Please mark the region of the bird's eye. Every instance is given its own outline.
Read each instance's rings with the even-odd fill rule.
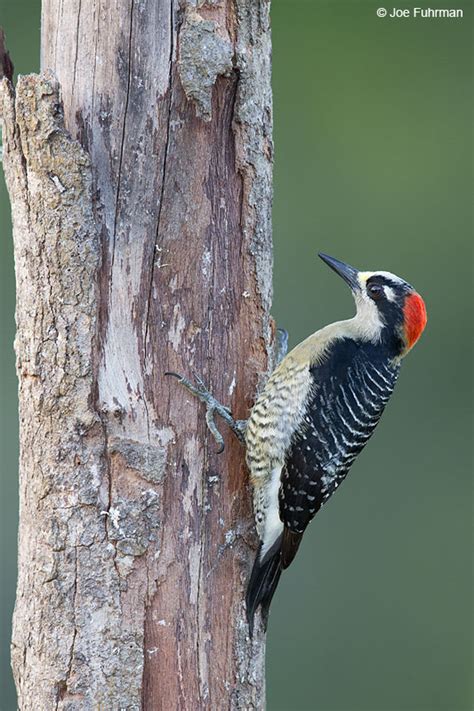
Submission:
[[[373,283],[375,284],[370,284],[367,288],[368,293],[370,297],[374,300],[378,300],[382,298],[383,298],[385,292],[383,287],[382,285]]]

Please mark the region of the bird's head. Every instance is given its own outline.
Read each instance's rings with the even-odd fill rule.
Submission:
[[[392,273],[384,271],[360,271],[347,264],[320,252],[319,257],[345,280],[351,288],[358,312],[352,322],[357,335],[364,340],[385,343],[396,357],[404,357],[418,340],[425,327],[427,320],[426,309],[423,299],[410,284]]]

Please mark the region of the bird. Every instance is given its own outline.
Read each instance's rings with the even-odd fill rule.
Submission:
[[[356,305],[356,316],[327,325],[309,336],[284,357],[271,375],[251,411],[245,430],[246,458],[253,487],[254,512],[260,544],[248,585],[246,597],[247,621],[252,636],[256,611],[260,606],[263,623],[266,630],[270,605],[281,574],[294,560],[307,526],[344,480],[351,466],[370,438],[394,389],[403,359],[419,339],[427,321],[426,307],[422,298],[408,282],[387,271],[361,271],[324,253],[319,253],[320,258],[350,286]]]
[[[315,332],[281,358],[252,407],[248,420],[235,420],[230,410],[217,401],[197,376],[197,385],[177,373],[167,372],[207,405],[206,421],[219,446],[219,452],[223,451],[224,441],[214,421],[215,414],[219,414],[246,448],[246,458],[253,490],[253,504],[259,546],[248,583],[245,602],[249,634],[253,636],[255,615],[259,607],[264,630],[267,628],[270,605],[282,573],[294,560],[307,526],[344,480],[351,466],[373,433],[395,386],[403,359],[419,339],[427,323],[426,307],[422,298],[408,282],[387,271],[361,271],[320,251],[319,257],[347,283],[354,298],[357,312],[353,318],[332,323]],[[283,344],[287,334],[283,332]]]

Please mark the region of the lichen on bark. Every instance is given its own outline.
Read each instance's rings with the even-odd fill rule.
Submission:
[[[215,83],[218,76],[228,76],[232,70],[233,47],[230,41],[225,37],[219,34],[219,25],[211,20],[206,20],[192,8],[188,7],[185,12],[184,18],[180,33],[178,69],[181,82],[187,98],[195,102],[197,115],[207,121],[211,120],[212,108],[212,94]]]

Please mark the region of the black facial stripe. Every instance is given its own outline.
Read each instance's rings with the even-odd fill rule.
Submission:
[[[368,287],[372,284],[375,284],[383,286],[387,286],[391,288],[396,290],[396,289],[404,286],[404,282],[396,282],[382,275],[375,275],[368,278],[366,283]]]
[[[375,284],[389,287],[399,294],[413,291],[413,287],[405,281],[397,281],[393,280],[388,277],[379,274],[375,274],[367,279],[366,286],[368,288],[371,284]]]

